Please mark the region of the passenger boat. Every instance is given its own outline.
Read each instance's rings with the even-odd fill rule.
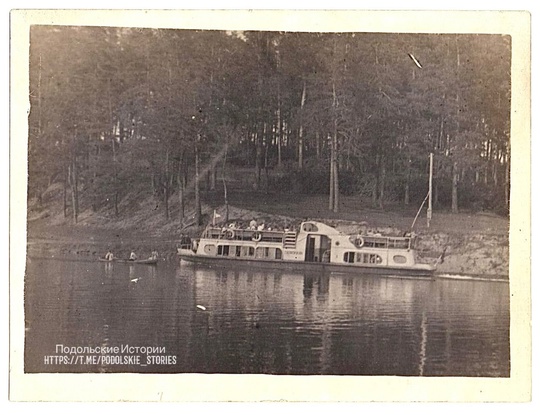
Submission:
[[[252,266],[278,267],[282,266],[293,269],[320,268],[341,271],[349,271],[366,274],[379,274],[395,276],[433,276],[436,266],[418,262],[414,245],[416,239],[414,235],[407,235],[402,237],[384,236],[377,234],[345,234],[328,225],[313,221],[302,222],[299,229],[279,231],[208,227],[199,239],[193,240],[191,244],[183,244],[178,249],[178,255],[183,260],[199,263],[229,263],[235,261]]]

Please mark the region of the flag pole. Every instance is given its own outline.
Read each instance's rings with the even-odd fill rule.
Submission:
[[[429,192],[427,215],[427,226],[429,229],[432,216],[432,195],[433,163],[433,153],[430,153],[429,162]]]

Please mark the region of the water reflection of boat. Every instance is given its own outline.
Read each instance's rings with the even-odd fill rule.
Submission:
[[[178,249],[178,254],[181,259],[193,262],[210,264],[217,263],[234,263],[274,268],[279,265],[291,269],[316,269],[361,272],[366,274],[416,276],[432,276],[435,270],[435,265],[419,263],[414,249],[415,237],[410,235],[400,237],[376,235],[351,235],[343,233],[323,223],[310,221],[301,223],[299,231],[292,230],[276,231],[209,227],[203,233],[200,239],[193,241],[191,245],[181,245]]]

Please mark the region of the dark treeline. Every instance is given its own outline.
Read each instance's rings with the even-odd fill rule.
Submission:
[[[131,191],[151,192],[159,201],[167,218],[171,213],[169,203],[174,196],[182,220],[188,201],[200,222],[200,185],[226,191],[226,175],[249,171],[253,190],[328,194],[328,209],[338,211],[340,195],[363,194],[367,204],[383,208],[385,203],[418,204],[427,193],[428,156],[435,153],[434,207],[452,209],[487,209],[503,213],[508,210],[509,178],[510,84],[510,37],[494,35],[428,35],[410,34],[239,32],[34,26],[30,34],[29,196],[40,200],[45,190],[54,183],[62,183],[65,215],[76,221],[82,207],[121,213],[120,201]]]

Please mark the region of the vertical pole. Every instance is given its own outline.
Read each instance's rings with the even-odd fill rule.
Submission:
[[[430,222],[432,218],[432,189],[433,167],[433,153],[430,153],[429,164],[429,194],[428,192],[429,197],[428,201],[427,218],[427,226],[429,229],[430,225]]]

